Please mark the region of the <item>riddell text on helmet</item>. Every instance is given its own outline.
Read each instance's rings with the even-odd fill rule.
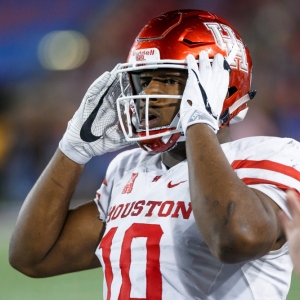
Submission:
[[[147,48],[149,49],[135,50],[133,51],[130,56],[129,62],[140,61],[152,61],[159,60],[160,58],[160,53],[158,49],[156,48]]]
[[[140,51],[135,51],[133,52],[133,56],[148,55],[154,55],[154,49],[145,50],[147,49]]]
[[[154,49],[149,50],[137,51],[133,52],[133,56],[135,56],[136,61],[141,61],[145,60],[145,55],[152,55],[153,57],[154,53]]]

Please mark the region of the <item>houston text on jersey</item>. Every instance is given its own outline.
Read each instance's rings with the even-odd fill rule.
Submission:
[[[171,200],[161,201],[147,200],[149,201],[143,200],[138,200],[140,201],[135,201],[131,203],[121,204],[111,207],[107,218],[106,222],[109,222],[118,218],[124,218],[129,217],[139,216],[142,212],[144,217],[150,217],[154,214],[162,218],[166,217],[177,218],[180,216],[184,219],[189,219],[192,212],[192,207],[190,202],[186,205],[184,201],[179,201],[175,202]]]

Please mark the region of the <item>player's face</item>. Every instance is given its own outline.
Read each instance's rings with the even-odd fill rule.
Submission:
[[[139,79],[140,85],[145,95],[182,95],[185,87],[188,74],[186,70],[164,69],[159,69],[155,70],[150,70],[141,73]],[[149,99],[149,127],[152,128],[169,125],[179,110],[180,106],[180,99],[164,98],[156,98],[154,97]],[[145,100],[141,100],[140,111],[141,129],[145,129]]]

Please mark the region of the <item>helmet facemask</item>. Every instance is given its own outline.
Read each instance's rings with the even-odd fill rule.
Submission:
[[[127,63],[120,66],[119,77],[120,85],[124,87],[120,90],[126,90],[126,86],[130,85],[131,94],[122,93],[117,100],[117,108],[121,127],[127,141],[132,141],[137,142],[141,147],[149,152],[163,152],[174,146],[178,141],[186,141],[181,128],[179,109],[177,110],[169,124],[164,124],[155,127],[151,126],[151,120],[153,116],[149,111],[151,99],[175,99],[179,102],[178,107],[179,107],[182,95],[172,94],[153,94],[149,95],[145,94],[140,84],[139,74],[146,70],[168,69],[187,70],[187,67],[184,61],[180,62],[176,61],[177,64],[167,62],[167,63],[160,61],[155,63],[151,61],[148,63],[143,62],[143,64],[133,66]],[[159,148],[159,150],[153,150],[152,147]],[[147,146],[149,141],[151,147]],[[162,149],[162,147],[167,149]]]

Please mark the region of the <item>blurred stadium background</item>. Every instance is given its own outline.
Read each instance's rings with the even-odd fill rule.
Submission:
[[[102,299],[102,276],[101,269],[56,277],[48,279],[33,279],[27,278],[10,268],[7,259],[9,238],[20,207],[26,195],[54,152],[70,118],[79,105],[85,92],[94,79],[107,70],[111,70],[117,63],[124,62],[135,37],[144,24],[150,19],[163,12],[183,8],[192,8],[212,11],[229,21],[239,32],[250,49],[253,60],[253,86],[258,92],[252,103],[246,120],[233,128],[233,138],[257,135],[274,135],[283,137],[287,136],[300,140],[300,2],[293,0],[184,0],[145,1],[129,0],[55,0],[50,1],[28,0],[0,0],[0,279],[0,299]],[[76,192],[74,205],[82,201],[93,199],[95,191],[103,179],[106,167],[115,154],[109,154],[94,159],[92,163],[88,165]],[[291,290],[287,299],[300,299],[300,279],[293,276]]]

